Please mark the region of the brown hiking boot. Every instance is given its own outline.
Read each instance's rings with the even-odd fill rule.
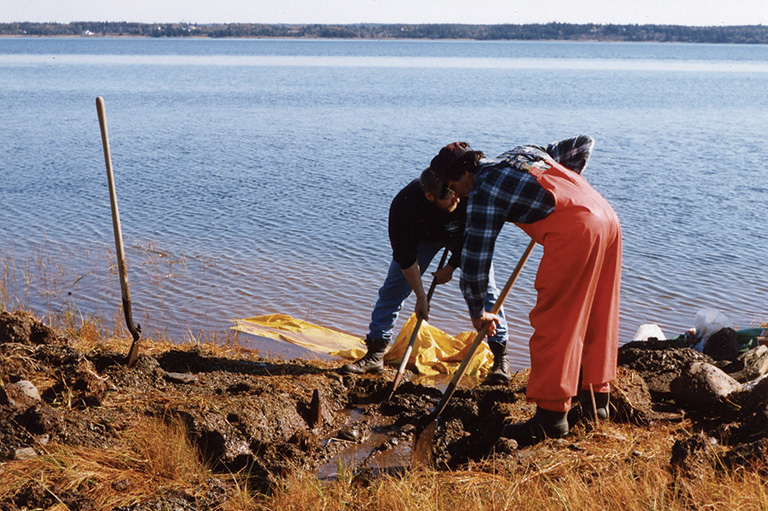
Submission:
[[[357,361],[353,363],[343,365],[338,371],[343,374],[364,374],[369,373],[374,374],[381,373],[384,368],[383,359],[387,347],[388,341],[384,339],[372,339],[367,336],[365,342],[368,348],[366,355]]]
[[[506,347],[507,349],[506,343],[490,342],[488,344],[494,357],[494,361],[490,372],[487,378],[482,383],[482,385],[508,385],[511,380],[510,371]]]

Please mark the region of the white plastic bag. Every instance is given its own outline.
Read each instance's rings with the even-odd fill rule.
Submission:
[[[697,332],[697,336],[703,337],[707,337],[720,330],[731,326],[730,320],[721,312],[715,309],[709,308],[705,308],[698,311],[694,322],[694,326]]]
[[[731,322],[721,311],[711,308],[703,308],[698,311],[694,321],[694,327],[690,332],[695,339],[694,344],[692,348],[698,351],[703,351],[704,346],[709,336],[724,328],[731,327]]]

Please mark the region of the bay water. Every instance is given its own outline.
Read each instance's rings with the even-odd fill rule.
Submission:
[[[74,38],[0,38],[0,304],[27,307],[40,314],[71,312],[121,322],[121,304],[107,182],[94,98],[101,96],[105,101],[134,316],[146,335],[161,332],[181,341],[230,329],[235,319],[278,312],[363,337],[391,255],[387,233],[387,213],[392,196],[426,167],[442,145],[461,139],[492,156],[523,143],[543,144],[584,133],[596,138],[595,152],[585,175],[615,208],[623,224],[624,244],[620,343],[629,342],[640,325],[654,322],[671,338],[689,328],[700,308],[720,309],[738,329],[768,321],[768,181],[766,141],[768,130],[768,46],[646,43]],[[528,314],[535,300],[533,281],[540,253],[537,248],[507,301],[514,369],[527,367]],[[432,300],[431,324],[451,334],[471,330],[456,273],[455,281],[439,287]],[[498,239],[494,261],[501,287],[528,241],[511,223]],[[240,342],[268,351],[277,347],[243,334]],[[397,328],[412,310],[413,299],[407,300]]]

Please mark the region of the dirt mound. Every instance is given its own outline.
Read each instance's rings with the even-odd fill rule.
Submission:
[[[217,473],[226,474],[247,468],[253,488],[266,491],[291,470],[317,470],[319,477],[333,477],[323,470],[352,446],[366,453],[348,461],[361,475],[370,476],[377,459],[389,459],[389,469],[406,469],[409,464],[410,446],[416,425],[441,399],[442,391],[415,378],[403,382],[389,402],[393,371],[388,370],[381,376],[341,376],[329,362],[265,360],[255,355],[241,358],[213,355],[200,348],[169,350],[156,355],[141,355],[133,368],[126,368],[122,354],[97,349],[84,354],[28,313],[0,313],[0,462],[41,455],[48,445],[85,446],[108,450],[116,445],[127,425],[141,416],[184,423],[189,439]],[[539,451],[566,445],[575,450],[590,424],[576,423],[567,439],[518,450],[506,448],[497,441],[505,423],[529,419],[534,407],[525,401],[526,374],[521,374],[509,386],[458,388],[438,422],[433,453],[437,469],[456,469],[483,462],[521,463]],[[649,344],[624,346],[617,380],[611,394],[612,420],[644,426],[660,420],[679,420],[683,414],[694,414],[670,400],[669,383],[688,365],[706,356],[678,347]],[[695,444],[680,445],[671,456],[672,466],[702,466],[700,453],[712,445],[711,438],[732,448],[715,452],[721,464],[746,464],[765,457],[768,426],[768,410],[765,400],[752,398],[723,417],[698,416],[696,425],[703,437]],[[213,477],[203,498],[183,494],[163,495],[163,502],[175,502],[178,509],[214,507],[226,496],[225,485]],[[0,509],[47,507],[50,494],[31,483],[15,493],[12,502],[0,505]],[[89,509],[86,497],[63,487],[58,495],[66,495],[78,509]],[[130,509],[154,509],[152,501]],[[662,374],[667,387],[657,383]]]
[[[27,346],[41,345],[42,344],[51,345],[65,342],[58,338],[51,328],[45,325],[30,313],[22,311],[16,312],[9,312],[4,310],[0,310],[0,344],[19,344]]]

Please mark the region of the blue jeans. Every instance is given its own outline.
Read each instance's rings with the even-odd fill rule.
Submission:
[[[372,339],[384,339],[389,343],[392,339],[393,330],[403,303],[413,290],[405,277],[401,268],[396,262],[392,260],[385,280],[379,290],[377,301],[371,315],[371,320],[368,337]],[[443,246],[441,243],[420,243],[417,250],[417,259],[422,275],[426,270],[434,257]],[[499,291],[495,283],[493,265],[489,271],[488,291],[485,304],[485,310],[490,311],[499,295]],[[488,342],[506,343],[508,337],[507,332],[507,325],[502,307],[498,314],[502,318],[494,336],[487,339]]]

